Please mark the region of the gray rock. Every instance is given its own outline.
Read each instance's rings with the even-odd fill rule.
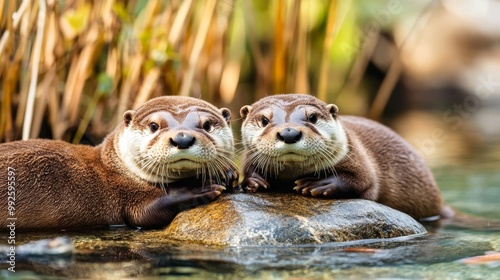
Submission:
[[[225,195],[212,203],[189,210],[180,213],[162,234],[174,240],[200,244],[222,246],[286,245],[309,244],[320,244],[328,242],[340,242],[361,240],[399,237],[425,233],[425,228],[411,217],[401,212],[372,201],[356,199],[350,200],[333,200],[307,197],[295,194],[245,194],[241,193]]]

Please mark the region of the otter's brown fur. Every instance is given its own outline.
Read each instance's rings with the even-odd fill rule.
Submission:
[[[360,198],[376,201],[406,213],[416,218],[426,218],[440,215],[443,204],[441,196],[431,172],[417,152],[404,140],[389,128],[373,121],[364,118],[351,116],[338,116],[338,109],[334,104],[327,104],[312,96],[300,94],[287,94],[266,97],[249,106],[244,106],[240,112],[244,120],[242,127],[242,135],[245,152],[243,163],[244,180],[242,184],[245,189],[255,192],[265,189],[284,190],[294,190],[305,195],[336,198]]]
[[[15,187],[10,189],[9,197],[14,196],[15,204],[11,212],[4,210],[0,212],[0,227],[4,228],[8,222],[7,218],[15,218],[16,229],[57,228],[120,224],[142,227],[162,227],[168,225],[179,211],[212,201],[224,190],[221,179],[237,180],[236,166],[231,162],[233,143],[231,131],[228,125],[230,113],[227,109],[219,109],[204,101],[195,98],[166,96],[153,99],[134,111],[127,111],[124,115],[124,121],[97,147],[70,144],[62,141],[40,140],[17,141],[0,145],[0,180],[2,188],[0,199],[7,205],[8,197],[7,181]],[[201,148],[209,148],[207,142],[213,142],[213,146],[220,146],[216,132],[224,136],[225,147],[218,147],[212,160],[218,164],[216,168],[207,163],[191,170],[184,168],[172,171],[171,167],[176,165],[154,153],[147,162],[146,155],[153,147],[160,149],[178,149],[168,145],[174,131],[187,134],[191,133]],[[132,169],[123,160],[137,159],[137,170]],[[155,133],[148,130],[153,120],[159,124]],[[203,125],[210,126],[212,133],[205,131]],[[190,147],[184,149],[180,154],[188,152]],[[120,146],[125,149],[131,149],[120,152]],[[184,160],[193,166],[197,164]],[[133,152],[133,147],[137,147],[137,151]],[[162,168],[153,168],[155,164]]]

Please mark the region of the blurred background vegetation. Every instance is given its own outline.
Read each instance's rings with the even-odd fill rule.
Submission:
[[[40,137],[94,144],[98,144],[121,120],[124,111],[138,106],[150,98],[162,95],[188,95],[202,98],[217,105],[231,108],[236,133],[239,129],[239,108],[266,95],[291,92],[310,93],[327,102],[337,103],[342,113],[366,116],[389,125],[402,134],[433,164],[470,153],[499,153],[494,147],[500,140],[500,53],[499,2],[490,0],[468,1],[464,0],[420,1],[387,0],[383,1],[271,0],[211,0],[203,1],[181,0],[133,0],[129,1],[51,0],[0,0],[0,138],[1,142]]]

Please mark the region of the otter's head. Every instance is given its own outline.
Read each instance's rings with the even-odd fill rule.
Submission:
[[[301,94],[287,94],[270,96],[262,99],[253,104],[242,107],[240,113],[243,119],[242,132],[242,139],[246,154],[244,169],[253,164],[254,169],[265,176],[271,176],[281,179],[293,179],[307,174],[324,172],[332,172],[335,165],[347,154],[348,146],[345,133],[338,119],[338,107],[333,104],[327,104],[312,96]]]
[[[220,109],[202,100],[190,97],[170,96],[165,96],[150,100],[135,111],[131,110],[124,113],[124,125],[118,140],[118,152],[121,159],[130,171],[141,178],[153,183],[169,183],[182,179],[196,176],[205,180],[214,180],[220,184],[228,170],[237,170],[232,160],[234,152],[234,142],[232,133],[229,123],[231,115],[230,111],[224,107]]]

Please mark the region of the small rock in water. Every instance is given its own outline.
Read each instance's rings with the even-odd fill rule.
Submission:
[[[56,257],[62,257],[71,256],[74,251],[74,246],[72,240],[68,237],[64,236],[62,237],[58,237],[51,239],[44,239],[30,242],[25,244],[12,246],[0,246],[0,256],[0,260],[3,260],[4,256],[7,259],[10,255],[14,254],[16,259],[19,260],[30,258],[43,260],[45,258]]]
[[[210,245],[226,246],[283,245],[320,244],[330,242],[341,242],[362,240],[400,237],[426,233],[425,228],[411,217],[399,211],[372,201],[358,199],[346,200],[333,200],[308,197],[295,194],[250,194],[241,193],[222,196],[215,202],[180,213],[162,234],[179,241]]]

